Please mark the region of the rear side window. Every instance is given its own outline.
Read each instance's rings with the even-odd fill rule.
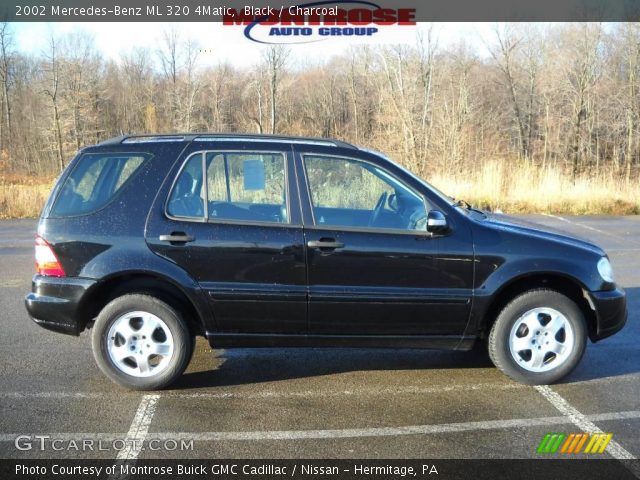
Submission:
[[[208,219],[214,221],[222,221],[226,220],[248,222],[289,223],[287,207],[286,189],[285,158],[282,153],[254,152],[205,152],[193,155],[187,162],[175,183],[167,204],[167,213],[171,216],[198,219],[205,219],[205,205]]]
[[[66,179],[51,212],[51,216],[72,216],[86,214],[98,210],[107,204],[121,191],[126,183],[140,168],[150,156],[145,154],[124,154],[120,155],[112,154],[85,154],[79,160],[71,173]]]

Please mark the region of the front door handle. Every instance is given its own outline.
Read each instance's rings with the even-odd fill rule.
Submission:
[[[195,236],[188,235],[183,232],[173,232],[170,234],[164,234],[159,236],[159,240],[161,241],[173,243],[186,243],[191,242],[195,240]]]
[[[345,246],[343,242],[338,242],[332,239],[321,239],[317,241],[308,241],[307,245],[311,248],[328,249],[333,249],[342,248]]]

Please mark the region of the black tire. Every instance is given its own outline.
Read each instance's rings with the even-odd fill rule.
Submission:
[[[495,366],[512,379],[525,384],[534,385],[550,384],[556,382],[570,373],[580,361],[585,351],[587,336],[587,328],[584,316],[581,310],[575,302],[566,296],[556,291],[547,289],[539,289],[526,292],[518,296],[508,303],[499,314],[491,329],[488,340],[489,355]],[[516,321],[529,311],[541,307],[552,308],[563,314],[573,330],[574,344],[572,349],[565,360],[557,366],[543,372],[530,371],[518,364],[511,353],[509,343],[509,337]]]
[[[113,381],[127,388],[137,390],[155,390],[167,387],[180,377],[188,365],[193,352],[194,340],[180,312],[158,298],[144,294],[127,294],[114,299],[104,307],[98,316],[93,327],[92,338],[92,345],[94,357],[100,370]],[[111,327],[118,318],[125,314],[134,311],[142,311],[150,313],[161,319],[169,330],[173,339],[173,352],[166,367],[160,373],[145,377],[138,377],[128,374],[117,366],[112,360],[108,352],[108,335]]]

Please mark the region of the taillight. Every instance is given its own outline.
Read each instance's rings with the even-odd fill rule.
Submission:
[[[62,277],[66,275],[61,265],[49,244],[40,236],[36,236],[35,245],[35,256],[36,272],[41,275]]]

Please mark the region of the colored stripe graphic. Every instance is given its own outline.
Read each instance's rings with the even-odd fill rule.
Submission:
[[[537,449],[537,453],[544,454],[562,453],[563,454],[580,454],[585,444],[588,444],[582,453],[603,454],[612,437],[613,433],[596,433],[592,434],[586,433],[572,433],[568,435],[563,433],[547,433],[543,438]]]
[[[562,441],[565,437],[565,434],[550,433],[545,435],[539,446],[537,450],[538,453],[555,453],[559,447]]]
[[[571,454],[574,453],[579,453],[580,450],[586,439],[587,437],[588,439],[588,434],[576,434],[572,443],[570,447],[569,448],[567,453]]]
[[[604,453],[607,446],[612,437],[612,433],[602,433],[600,434],[594,434],[591,439],[585,450],[585,453]]]
[[[589,437],[589,435],[587,434],[582,434],[582,438],[581,439],[576,447],[575,451],[572,453],[580,453],[581,450],[586,441]]]
[[[545,448],[549,439],[551,435],[552,434],[546,434],[543,438],[538,447],[537,452],[538,453],[545,453]]]
[[[576,435],[577,434],[571,433],[567,438],[561,449],[560,453],[567,453],[567,451],[570,445],[574,439]]]

